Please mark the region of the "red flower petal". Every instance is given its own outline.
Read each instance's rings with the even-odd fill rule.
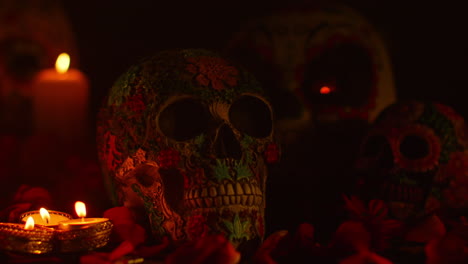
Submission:
[[[166,264],[179,263],[208,263],[231,264],[238,263],[240,259],[240,254],[235,249],[232,244],[221,235],[209,235],[211,236],[206,236],[196,241],[189,242],[179,247],[172,253],[168,255],[165,262]]]
[[[343,198],[345,202],[345,206],[348,211],[352,214],[352,216],[357,218],[362,219],[365,215],[367,211],[363,202],[355,196],[351,196],[349,199],[346,195],[343,195]]]
[[[97,252],[95,253],[94,253],[86,255],[80,257],[80,264],[111,264],[112,262],[108,260],[108,257],[109,253],[105,253]]]
[[[295,235],[295,242],[299,248],[308,248],[312,249],[313,248],[315,244],[314,237],[314,233],[315,231],[314,226],[308,223],[302,223],[298,228]]]
[[[273,255],[284,255],[277,252],[288,252],[290,248],[279,248],[285,244],[280,242],[284,241],[288,236],[288,230],[282,230],[274,233],[269,236],[263,243],[257,251],[254,257],[255,263],[264,264],[274,264],[278,263],[274,260]]]
[[[137,224],[117,224],[119,225],[114,225],[113,230],[113,238],[119,242],[123,241],[127,241],[131,243],[135,246],[142,244],[145,241],[146,237],[146,232],[144,228]]]
[[[125,224],[135,224],[135,221],[132,213],[129,208],[123,206],[121,207],[117,207],[111,208],[107,210],[103,213],[103,218],[108,218],[112,221],[114,225]]]
[[[8,222],[19,222],[20,218],[19,220],[20,215],[28,211],[32,210],[32,204],[30,203],[20,203],[11,206],[4,210],[7,212],[8,216]]]
[[[162,253],[169,247],[170,243],[169,238],[167,237],[163,237],[162,243],[160,244],[149,246],[140,246],[137,250],[137,255],[143,257],[153,257],[161,254]]]
[[[333,238],[332,245],[340,251],[342,250],[346,252],[368,250],[370,246],[371,234],[367,231],[362,222],[356,221],[346,221],[339,226]]]
[[[50,193],[45,189],[41,187],[33,187],[26,185],[21,185],[18,190],[14,197],[14,201],[17,202],[33,202],[38,203],[39,200],[41,204],[42,203],[46,204],[50,204],[52,203],[52,199]]]
[[[387,206],[385,204],[382,200],[374,200],[376,199],[369,201],[369,213],[372,217],[373,216],[380,218],[384,218],[387,216],[388,210]]]
[[[109,254],[108,258],[111,262],[112,261],[116,260],[134,251],[134,244],[129,242],[130,241],[124,241],[116,248]]]

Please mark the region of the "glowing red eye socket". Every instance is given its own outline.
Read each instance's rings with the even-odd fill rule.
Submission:
[[[328,94],[332,92],[330,91],[332,91],[330,87],[326,86],[322,86],[320,89],[320,94]]]

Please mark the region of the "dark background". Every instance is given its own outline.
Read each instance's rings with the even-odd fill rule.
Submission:
[[[231,1],[216,0],[201,1],[101,1],[84,0],[80,1],[64,1],[64,7],[75,33],[80,56],[80,68],[90,78],[92,93],[91,103],[92,117],[104,95],[118,76],[141,58],[152,54],[160,50],[172,48],[196,48],[221,49],[242,20],[248,17],[292,1],[243,0]],[[468,117],[468,106],[463,95],[467,79],[465,63],[467,59],[466,22],[466,10],[459,5],[448,2],[431,2],[395,1],[346,0],[340,1],[358,10],[373,23],[385,39],[392,59],[398,98],[433,99],[453,107],[464,116]]]

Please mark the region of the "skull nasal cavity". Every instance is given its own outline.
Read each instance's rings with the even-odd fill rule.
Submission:
[[[219,130],[214,146],[216,155],[219,158],[232,158],[240,160],[242,154],[241,147],[230,127],[224,124]]]
[[[377,166],[381,168],[386,168],[388,169],[394,167],[394,156],[391,147],[389,143],[385,137],[381,135],[373,135],[366,140],[363,149],[362,155],[366,158],[372,158],[377,160]]]
[[[135,173],[135,177],[139,183],[145,187],[149,187],[149,186],[153,185],[154,182],[158,174],[158,168],[154,166],[148,165],[141,165],[141,166],[137,168],[134,172]]]

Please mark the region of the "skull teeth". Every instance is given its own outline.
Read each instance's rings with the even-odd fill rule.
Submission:
[[[263,194],[260,188],[256,184],[235,182],[237,183],[231,183],[221,184],[218,186],[213,186],[201,188],[193,188],[186,192],[185,197],[185,204],[191,208],[208,208],[232,205],[243,205],[248,206],[261,205],[263,200]]]
[[[382,186],[382,190],[384,194],[385,199],[393,201],[400,201],[404,202],[417,203],[423,201],[424,197],[423,190],[418,187],[401,184],[390,183],[386,183]]]
[[[256,206],[261,205],[263,199],[261,196],[249,195],[234,195],[232,196],[218,196],[214,198],[208,197],[202,198],[190,199],[186,200],[186,205],[190,208],[208,208],[226,206],[233,205]]]

